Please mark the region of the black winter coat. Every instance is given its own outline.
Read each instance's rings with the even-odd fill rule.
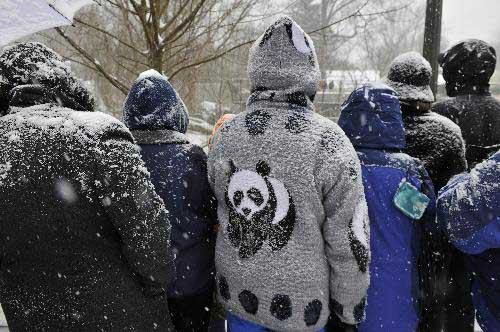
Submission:
[[[432,110],[450,119],[454,122],[461,128],[463,137],[466,145],[466,155],[469,168],[473,168],[478,163],[488,158],[489,154],[496,152],[500,147],[500,103],[496,98],[492,97],[488,90],[473,92],[444,100],[433,105]]]
[[[214,268],[215,240],[213,228],[216,221],[216,205],[208,182],[206,165],[207,159],[205,152],[199,147],[189,143],[186,136],[181,133],[168,130],[158,131],[131,131],[141,149],[141,154],[146,166],[151,174],[151,179],[157,193],[163,200],[171,216],[172,229],[171,238],[173,247],[177,254],[175,260],[177,275],[176,281],[169,285],[168,294],[169,298],[180,298],[204,294],[212,291],[215,268]]]
[[[402,104],[401,106],[406,134],[406,139],[407,147],[405,151],[411,156],[420,159],[424,164],[434,185],[436,193],[445,185],[451,177],[466,170],[467,168],[464,143],[459,128],[450,120],[431,111],[419,110],[410,105]]]
[[[417,109],[416,104],[401,104],[406,135],[407,148],[405,151],[411,156],[421,159],[432,180],[436,193],[445,186],[451,177],[466,170],[467,166],[464,144],[459,127],[448,119],[428,110]],[[456,273],[450,270],[450,263],[455,251],[447,242],[443,234],[435,234],[427,239],[425,235],[421,243],[428,244],[422,252],[435,253],[440,254],[431,256],[433,263],[429,269],[427,282],[431,285],[430,294],[426,295],[420,305],[422,309],[419,331],[434,332],[440,331],[443,326],[443,311],[448,300],[445,293],[451,289],[450,278],[460,277],[460,280],[464,279],[464,272]],[[454,291],[454,298],[470,300],[470,291],[466,285],[458,292]],[[451,308],[458,312],[460,308]],[[460,258],[456,257],[458,263]]]
[[[213,227],[217,219],[217,205],[209,185],[207,173],[207,156],[200,147],[190,144],[185,134],[189,123],[188,112],[182,100],[168,80],[157,72],[151,70],[141,74],[132,86],[124,105],[124,123],[128,126],[140,147],[143,160],[151,175],[151,179],[157,193],[163,200],[171,216],[172,228],[171,240],[176,252],[176,263],[177,278],[169,287],[168,294],[169,298],[184,298],[212,293],[214,274],[215,237]]]
[[[171,330],[165,289],[173,278],[174,266],[169,240],[170,226],[167,213],[161,200],[155,193],[137,148],[130,133],[120,122],[102,113],[78,112],[52,104],[45,104],[28,107],[11,107],[9,113],[0,119],[0,266],[1,300],[11,331],[120,331],[127,330],[144,331],[155,330],[166,331]],[[28,104],[36,99],[26,98]]]

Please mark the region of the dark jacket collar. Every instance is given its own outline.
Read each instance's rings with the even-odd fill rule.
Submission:
[[[166,130],[153,130],[149,131],[145,130],[133,130],[131,131],[138,145],[139,144],[188,144],[190,143],[186,135],[176,131],[170,130],[164,129]]]
[[[455,82],[456,83],[447,83],[446,88],[448,96],[452,97],[464,95],[472,95],[489,96],[491,95],[490,90],[490,84],[483,85],[485,84],[479,85],[473,85]]]
[[[401,110],[403,117],[419,116],[425,114],[430,113],[430,111],[432,104],[430,103],[424,102],[412,101],[406,102],[402,101],[401,104]]]
[[[308,96],[302,92],[292,92],[273,90],[267,90],[263,89],[254,89],[249,97],[247,101],[247,110],[251,110],[265,108],[273,108],[289,110],[292,109],[301,109],[314,110],[313,100],[315,96]]]

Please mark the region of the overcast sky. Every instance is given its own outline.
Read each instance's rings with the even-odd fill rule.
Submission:
[[[500,40],[500,0],[443,0],[443,35],[448,43],[454,43],[463,39],[472,38],[482,39],[488,42],[493,43]]]

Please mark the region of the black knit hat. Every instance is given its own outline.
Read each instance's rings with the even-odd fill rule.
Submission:
[[[495,49],[484,41],[474,39],[470,39],[457,43],[439,56],[439,63],[443,69],[443,76],[447,84],[447,91],[449,96],[454,96],[458,94],[463,90],[469,87],[475,87],[480,88],[489,86],[489,81],[495,70],[496,64],[496,53]]]
[[[429,62],[418,53],[414,52],[410,52],[401,55],[395,58],[392,63],[387,78],[386,83],[392,87],[398,94],[401,101],[413,101],[434,102],[434,96],[430,87],[430,83],[432,74],[432,70]]]
[[[0,114],[5,112],[8,108],[12,91],[17,87],[25,85],[38,85],[55,95],[62,95],[61,100],[65,101],[63,106],[69,107],[81,111],[93,111],[94,107],[94,100],[86,88],[74,76],[69,66],[63,61],[62,57],[52,50],[41,43],[27,42],[29,43],[21,43],[4,49],[0,56]]]

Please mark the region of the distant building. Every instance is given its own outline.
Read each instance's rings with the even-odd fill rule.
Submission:
[[[321,82],[319,90],[315,100],[316,108],[317,112],[333,120],[336,120],[340,111],[340,106],[347,97],[353,90],[362,85],[369,82],[376,82],[381,80],[380,73],[376,70],[370,69],[368,70],[330,70],[326,71],[326,79]]]
[[[356,88],[361,85],[365,83],[378,81],[381,79],[379,71],[370,69],[371,70],[334,70],[326,71],[326,86],[330,93],[344,94],[348,94]]]

